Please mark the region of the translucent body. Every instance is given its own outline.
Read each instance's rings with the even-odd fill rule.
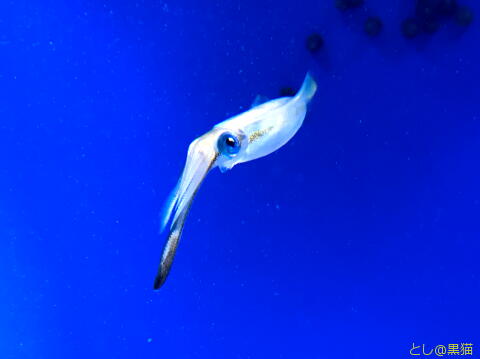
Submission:
[[[306,115],[307,105],[315,93],[317,87],[315,81],[308,73],[299,91],[294,97],[284,97],[264,103],[218,124],[210,131],[193,141],[189,147],[186,164],[181,177],[177,185],[167,201],[161,215],[161,230],[165,228],[173,213],[173,218],[167,242],[162,253],[161,261],[153,288],[157,289],[164,283],[169,272],[190,206],[199,187],[209,170],[217,166],[224,172],[239,163],[245,162],[265,156],[280,148],[292,138],[301,126]],[[222,138],[234,136],[231,141],[236,147],[228,149],[223,145]]]

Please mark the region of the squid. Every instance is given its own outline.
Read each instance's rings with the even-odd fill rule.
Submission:
[[[210,170],[216,167],[223,173],[238,164],[260,158],[275,151],[287,143],[300,128],[306,115],[307,106],[316,92],[317,84],[308,72],[300,89],[293,97],[283,97],[259,104],[257,99],[249,110],[226,120],[216,125],[208,132],[193,141],[189,147],[185,167],[177,184],[167,200],[161,213],[161,232],[165,229],[171,219],[168,236],[163,250],[157,274],[154,281],[154,290],[159,289],[165,282],[170,271],[187,216],[195,196],[201,184]]]

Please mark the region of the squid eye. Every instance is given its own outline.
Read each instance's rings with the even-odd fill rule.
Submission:
[[[227,156],[233,156],[237,154],[240,150],[240,142],[237,137],[233,135],[230,133],[226,132],[221,135],[220,136],[217,143],[217,146],[220,153]]]

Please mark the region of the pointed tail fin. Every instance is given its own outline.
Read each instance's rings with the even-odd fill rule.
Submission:
[[[296,98],[301,99],[307,103],[309,102],[314,95],[317,89],[317,85],[310,73],[307,73],[307,74],[300,89],[295,96]]]

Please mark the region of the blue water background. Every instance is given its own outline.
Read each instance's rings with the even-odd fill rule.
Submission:
[[[0,357],[10,358],[407,358],[413,342],[428,345],[468,342],[480,351],[480,188],[480,59],[478,18],[465,32],[449,21],[433,36],[409,41],[400,36],[400,20],[413,13],[414,1],[367,0],[365,8],[347,15],[339,13],[331,1],[124,1],[96,1],[4,0],[0,6]],[[282,86],[298,87],[308,69],[318,81],[318,91],[302,128],[292,141],[271,156],[238,166],[223,175],[216,169],[206,179],[192,207],[171,273],[164,288],[154,293],[152,286],[164,237],[158,235],[159,212],[183,167],[189,143],[217,123],[248,108],[257,94],[275,98]],[[371,40],[362,31],[362,23],[368,14],[381,16],[385,26],[381,36]],[[314,30],[325,36],[325,48],[314,57],[305,50],[305,37]],[[478,2],[465,0],[476,12],[480,14]]]

